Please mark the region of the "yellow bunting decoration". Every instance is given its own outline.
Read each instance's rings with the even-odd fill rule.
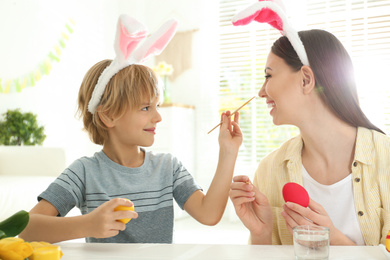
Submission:
[[[61,56],[61,50],[59,46],[57,45],[54,47],[56,52],[57,56]]]
[[[34,78],[36,82],[40,80],[41,78],[41,74],[39,69],[37,69],[34,73]]]
[[[6,86],[4,92],[5,93],[9,93],[12,80],[6,80]]]
[[[47,56],[43,58],[41,62],[33,69],[30,72],[24,73],[22,75],[11,78],[6,78],[4,77],[0,78],[0,94],[16,93],[20,93],[24,89],[28,87],[34,87],[37,81],[38,82],[44,75],[48,76],[51,71],[53,62],[59,62],[62,51],[66,46],[66,41],[68,41],[70,37],[69,36],[74,32],[73,27],[75,24],[74,20],[68,19],[65,25],[63,32],[61,32],[60,37],[58,41],[50,51],[49,49]]]
[[[27,82],[27,78],[24,78],[22,83],[21,86],[22,91],[26,86]]]

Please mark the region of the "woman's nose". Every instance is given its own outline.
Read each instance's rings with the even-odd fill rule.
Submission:
[[[266,96],[265,88],[265,84],[264,83],[258,93],[258,96],[262,98],[265,98]]]

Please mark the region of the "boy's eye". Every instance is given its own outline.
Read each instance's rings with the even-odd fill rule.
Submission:
[[[147,107],[144,107],[140,110],[144,111],[148,111],[149,110],[149,106],[145,106]]]

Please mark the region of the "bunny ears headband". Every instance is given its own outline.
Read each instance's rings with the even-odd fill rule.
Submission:
[[[135,19],[127,15],[121,15],[118,20],[114,48],[116,56],[109,66],[107,66],[100,76],[91,96],[88,106],[88,111],[92,114],[96,111],[109,80],[117,73],[124,68],[133,64],[139,64],[143,62],[152,55],[159,55],[173,37],[176,31],[178,23],[174,20],[170,20],[163,24],[157,31],[144,41],[140,47],[136,48],[140,42],[147,37],[148,33],[147,28],[141,23]]]
[[[281,34],[287,37],[297,54],[303,65],[309,66],[309,62],[307,56],[304,46],[297,32],[292,28],[288,22],[285,12],[283,10],[284,6],[281,0],[258,0],[260,1],[252,5],[241,11],[234,16],[232,21],[233,25],[237,26],[242,25],[246,25],[254,20],[261,23],[267,23],[281,32]]]

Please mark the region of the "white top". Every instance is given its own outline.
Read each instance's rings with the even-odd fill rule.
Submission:
[[[354,202],[352,182],[352,176],[351,174],[342,180],[331,185],[323,185],[314,180],[307,172],[303,165],[302,166],[303,185],[307,191],[311,199],[312,199],[323,206],[336,228],[338,229],[349,238],[358,245],[365,245],[365,244],[358,221]]]

